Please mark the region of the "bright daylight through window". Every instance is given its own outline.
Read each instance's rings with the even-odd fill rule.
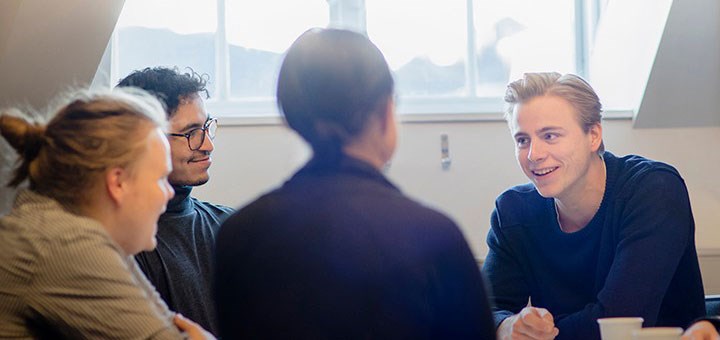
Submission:
[[[311,27],[342,27],[366,33],[384,53],[396,77],[400,113],[435,114],[470,113],[496,113],[502,110],[502,97],[507,82],[531,71],[551,71],[583,73],[598,0],[506,0],[502,1],[482,0],[307,0],[303,1],[289,0],[127,0],[118,22],[112,48],[112,77],[117,80],[134,70],[150,66],[169,66],[188,67],[209,77],[211,98],[207,105],[213,113],[223,116],[277,115],[273,97],[276,79],[283,53],[297,36]]]

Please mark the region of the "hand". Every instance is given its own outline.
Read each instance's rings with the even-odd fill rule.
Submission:
[[[178,313],[173,319],[174,323],[179,329],[187,334],[189,339],[194,340],[206,340],[204,339],[212,340],[216,339],[212,334],[208,332],[196,323]]]
[[[720,336],[715,328],[711,322],[705,321],[699,321],[688,328],[682,336],[682,340],[716,340],[720,339]]]
[[[543,308],[529,307],[525,307],[518,313],[504,320],[500,325],[497,331],[498,340],[520,340],[518,339],[549,340],[553,339],[559,334],[559,330],[554,326],[554,318],[550,312]]]

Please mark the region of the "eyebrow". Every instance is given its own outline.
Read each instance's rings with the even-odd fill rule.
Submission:
[[[550,131],[554,131],[558,130],[563,131],[565,130],[561,127],[557,126],[547,126],[549,127],[544,127],[536,131],[536,134],[540,134],[545,133]],[[516,138],[520,136],[528,136],[528,133],[520,131],[519,131],[512,136]]]
[[[179,130],[182,131],[188,131],[195,128],[200,128],[204,125],[203,124],[193,123],[187,125],[181,129]]]
[[[547,127],[544,127],[536,131],[536,134],[540,134],[545,132],[559,130],[565,130],[561,127],[557,126],[551,126]]]

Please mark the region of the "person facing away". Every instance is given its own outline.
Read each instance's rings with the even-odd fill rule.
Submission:
[[[506,117],[514,140],[517,159],[521,169],[532,183],[511,187],[497,198],[487,239],[489,250],[483,270],[489,280],[495,304],[494,315],[499,339],[600,339],[597,318],[630,316],[644,318],[644,326],[664,326],[685,327],[694,319],[704,314],[704,295],[694,240],[694,223],[686,186],[678,171],[670,165],[634,155],[620,157],[604,150],[599,99],[589,84],[576,75],[553,73],[527,73],[523,78],[508,85],[505,100],[509,105]]]
[[[156,288],[169,307],[197,322],[212,333],[217,335],[217,324],[211,291],[211,264],[217,232],[222,221],[234,211],[230,208],[198,200],[190,195],[192,187],[205,184],[209,179],[208,170],[212,163],[211,154],[215,148],[213,142],[218,122],[205,111],[203,96],[207,97],[206,80],[194,72],[181,73],[175,68],[155,67],[136,71],[120,81],[117,87],[137,87],[148,91],[163,102],[169,122],[169,138],[173,170],[167,178],[175,191],[175,197],[168,203],[166,212],[159,217],[157,235],[158,245],[154,250],[137,254],[136,259],[141,269]]]
[[[215,291],[222,338],[465,338],[494,339],[493,324],[480,270],[458,226],[449,218],[406,197],[380,172],[395,151],[397,137],[393,98],[394,82],[384,56],[366,36],[346,30],[328,29],[311,29],[300,36],[289,49],[281,66],[277,88],[277,101],[288,125],[312,146],[313,157],[281,187],[262,196],[233,215],[221,227],[217,242]]]
[[[22,159],[9,186],[16,186],[28,180],[30,188],[19,191],[10,214],[0,218],[0,338],[82,339],[87,338],[122,339],[183,339],[180,330],[187,330],[192,339],[210,336],[196,324],[171,312],[138,268],[132,256],[140,251],[153,249],[156,245],[157,219],[174,193],[167,181],[171,168],[168,143],[163,131],[165,121],[161,105],[155,98],[142,91],[117,90],[113,92],[81,92],[68,99],[46,126],[30,123],[7,112],[0,113],[0,132]]]

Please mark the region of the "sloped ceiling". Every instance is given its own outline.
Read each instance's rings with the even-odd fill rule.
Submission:
[[[664,127],[683,127],[720,126],[720,0],[675,0],[672,5],[665,28],[640,105],[635,118],[635,127],[641,128]]]
[[[92,81],[103,53],[109,40],[125,0],[68,0],[58,1],[36,0],[1,0],[0,5],[0,78],[0,107],[21,104],[29,104],[37,109],[45,106],[53,96],[71,86],[86,86]]]
[[[0,0],[0,108],[11,106],[31,107],[40,110],[47,106],[53,97],[72,86],[86,86],[92,81],[125,0],[65,0],[59,1],[37,0]],[[0,216],[8,211],[15,195],[15,191],[5,187],[15,165],[16,154],[5,141],[0,138]]]

